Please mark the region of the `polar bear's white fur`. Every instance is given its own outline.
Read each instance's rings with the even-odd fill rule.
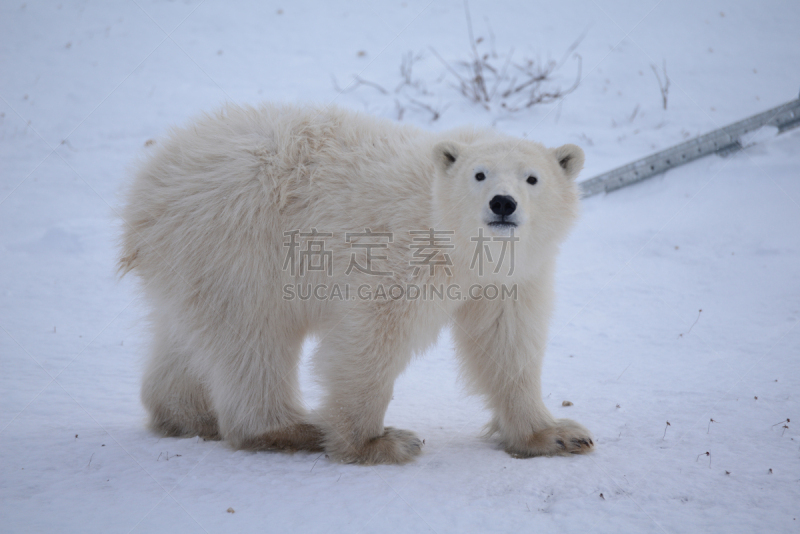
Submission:
[[[510,454],[528,456],[586,452],[594,446],[588,431],[573,421],[553,418],[541,399],[540,373],[553,297],[553,270],[558,248],[578,212],[578,190],[574,181],[583,164],[583,151],[572,144],[553,149],[488,130],[463,129],[434,134],[330,107],[316,108],[268,105],[256,109],[232,106],[171,133],[154,154],[139,166],[127,198],[120,270],[137,272],[152,310],[154,338],[141,393],[154,429],[163,434],[224,439],[235,448],[325,450],[334,460],[369,464],[407,462],[420,453],[421,442],[412,432],[383,427],[395,380],[413,357],[433,344],[441,328],[451,323],[465,377],[476,393],[484,395],[494,414],[490,427]],[[319,338],[313,364],[326,393],[322,407],[311,415],[305,412],[299,391],[297,367],[302,344],[307,335]],[[379,291],[391,287],[458,288],[443,298],[420,298]],[[476,284],[507,288],[511,297],[502,299],[467,291]],[[495,263],[479,272],[475,257],[479,234]],[[498,269],[504,243],[514,248],[515,260]],[[364,268],[367,242],[386,244],[371,250],[373,263]],[[430,229],[445,232],[423,243]],[[364,234],[381,234],[381,241]]]

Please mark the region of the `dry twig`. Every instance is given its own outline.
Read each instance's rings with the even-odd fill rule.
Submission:
[[[663,109],[666,110],[668,101],[668,94],[670,82],[666,69],[666,60],[664,59],[662,68],[663,72],[664,80],[662,81],[655,64],[651,64],[651,67],[657,79],[662,97]]]

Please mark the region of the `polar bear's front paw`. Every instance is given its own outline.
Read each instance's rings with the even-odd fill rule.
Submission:
[[[589,431],[578,423],[569,419],[557,419],[554,425],[535,432],[521,443],[507,444],[505,450],[514,457],[523,458],[538,456],[547,456],[577,454],[584,454],[593,450],[594,444]]]
[[[359,445],[351,445],[341,450],[330,450],[331,457],[345,463],[355,463],[367,465],[384,464],[400,464],[409,462],[421,453],[422,442],[414,433],[409,431],[386,427],[382,435],[370,439]]]

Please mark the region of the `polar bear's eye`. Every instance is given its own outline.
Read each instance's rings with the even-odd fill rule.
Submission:
[[[535,185],[538,181],[537,177],[533,176],[529,176],[527,179],[527,183],[532,184],[530,185]]]
[[[485,175],[483,172],[479,172],[475,175],[475,179],[478,181],[482,181],[485,179]]]

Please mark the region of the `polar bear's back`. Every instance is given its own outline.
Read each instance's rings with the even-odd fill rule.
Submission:
[[[229,106],[217,114],[205,116],[187,126],[173,130],[152,156],[145,159],[135,173],[123,214],[124,226],[120,272],[136,271],[152,289],[153,298],[191,299],[194,294],[206,299],[252,298],[246,291],[276,277],[284,254],[285,231],[313,229],[343,231],[410,227],[424,221],[429,214],[432,169],[429,155],[434,136],[416,129],[330,107],[314,108],[267,105],[257,108]]]

